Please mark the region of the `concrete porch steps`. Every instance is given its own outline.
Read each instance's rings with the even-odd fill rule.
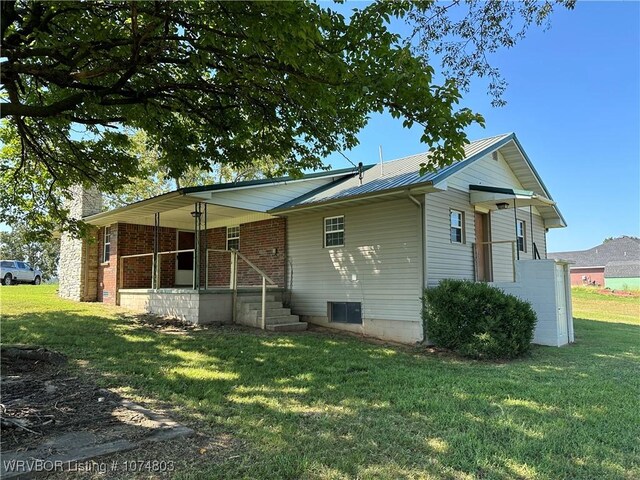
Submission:
[[[307,329],[307,323],[299,321],[295,323],[275,324],[268,324],[266,327],[267,330],[280,332],[281,331],[303,331]]]
[[[298,315],[292,315],[289,308],[285,308],[280,300],[273,294],[266,295],[266,329],[272,331],[301,331],[307,329],[307,323],[299,321]],[[261,321],[262,309],[261,296],[257,295],[244,295],[237,298],[236,322],[240,324],[256,328],[261,328]]]

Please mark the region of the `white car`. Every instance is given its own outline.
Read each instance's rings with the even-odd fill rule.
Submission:
[[[42,282],[42,273],[39,269],[31,267],[28,263],[14,260],[0,260],[0,280],[3,285],[12,285],[20,283],[28,283],[38,285]]]

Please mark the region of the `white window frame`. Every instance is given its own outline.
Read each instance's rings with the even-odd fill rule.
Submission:
[[[323,247],[328,248],[343,247],[345,243],[345,220],[344,215],[336,215],[338,216],[326,217],[323,218]],[[334,245],[327,245],[327,234],[342,233],[342,243]],[[336,219],[342,219],[342,228],[334,228],[328,229],[327,226],[328,221]]]
[[[107,263],[110,261],[111,231],[111,225],[109,225],[104,227],[103,238],[103,246],[102,259],[102,263]]]
[[[518,251],[526,253],[527,249],[526,234],[526,221],[518,219],[516,223],[516,235],[517,245]]]
[[[465,244],[465,216],[464,211],[455,209],[450,209],[449,214],[450,225],[449,236],[450,242],[453,244],[461,244],[459,245]],[[452,216],[455,212],[460,215],[460,225],[454,225],[452,221]],[[454,241],[452,233],[453,229],[460,230],[460,241]]]
[[[232,241],[237,240],[237,251],[240,247],[240,228],[239,224],[234,226],[226,226],[226,250],[230,250],[229,246],[229,242]]]

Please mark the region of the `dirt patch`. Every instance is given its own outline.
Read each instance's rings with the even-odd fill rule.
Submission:
[[[227,435],[210,436],[194,433],[192,429],[177,423],[161,412],[148,410],[125,399],[113,392],[98,387],[84,372],[70,369],[64,365],[38,360],[3,356],[1,360],[0,379],[1,385],[0,412],[2,423],[0,438],[0,449],[3,459],[2,476],[8,478],[20,471],[25,471],[17,461],[33,462],[27,468],[33,472],[47,473],[48,478],[169,478],[196,465],[206,467],[208,463],[213,467],[223,461],[239,457],[243,447],[236,439]],[[11,467],[3,464],[14,461]],[[33,464],[34,458],[41,462]]]
[[[107,436],[116,436],[128,433],[121,430],[124,425],[135,425],[139,421],[143,427],[143,419],[135,417],[135,413],[129,413],[120,405],[121,397],[102,389],[78,376],[69,375],[67,368],[53,365],[46,362],[15,358],[9,359],[2,357],[1,368],[2,406],[3,428],[0,437],[2,451],[24,451],[37,447],[44,439],[72,431],[87,431],[106,430],[106,426],[121,427],[113,429],[113,433]],[[142,435],[135,428],[129,433],[135,436]]]
[[[133,313],[131,314],[124,314],[123,318],[132,324],[142,326],[161,333],[184,335],[184,334],[196,331],[205,330],[206,326],[197,325],[174,318],[168,317],[161,317],[151,314],[145,314]]]

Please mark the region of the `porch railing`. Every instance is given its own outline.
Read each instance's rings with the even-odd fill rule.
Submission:
[[[223,253],[231,253],[231,264],[230,287],[232,291],[232,321],[236,324],[237,312],[238,280],[238,259],[243,261],[254,271],[261,276],[261,328],[266,330],[266,291],[268,287],[277,287],[277,284],[262,270],[254,264],[245,256],[236,250],[207,249],[206,253],[205,280],[205,288],[208,289],[209,285],[209,256],[210,252]]]
[[[153,256],[153,253],[146,253],[142,254],[137,254],[120,256],[119,259],[120,265],[119,263],[118,276],[119,276],[118,280],[118,284],[122,289],[124,285],[124,260],[131,258],[137,258],[149,256]],[[153,273],[154,263],[152,258],[152,279],[153,277]],[[116,290],[116,296],[119,294]]]
[[[205,289],[209,290],[209,275],[210,253],[224,253],[230,255],[231,266],[229,287],[232,292],[233,298],[232,305],[233,311],[232,316],[234,324],[236,322],[237,312],[238,282],[238,267],[239,261],[243,261],[254,271],[261,277],[261,328],[266,329],[266,292],[269,287],[274,288],[278,285],[261,269],[252,262],[244,255],[236,250],[206,249],[205,274]],[[124,255],[119,258],[119,282],[120,288],[124,288],[124,282],[125,278],[124,269],[125,260],[132,258],[146,257],[148,256],[152,257],[151,274],[152,283],[151,288],[156,289],[160,288],[161,270],[161,261],[162,255],[167,255],[192,252],[194,254],[193,267],[192,288],[196,290],[196,276],[198,271],[195,264],[195,249],[183,249],[179,250],[174,250],[159,252],[158,251],[154,260],[154,253],[148,253],[129,255]]]
[[[472,244],[474,264],[474,273],[475,281],[478,281],[479,275],[479,264],[478,260],[479,256],[479,248],[483,248],[485,245],[489,245],[489,255],[491,267],[493,271],[493,245],[500,244],[511,244],[512,262],[511,260],[512,268],[512,281],[516,282],[516,278],[517,240],[503,240],[501,241],[477,242]]]
[[[160,282],[160,273],[161,269],[159,268],[160,262],[160,255],[169,254],[173,254],[191,252],[195,252],[195,249],[184,249],[180,250],[176,250],[160,252],[157,253],[157,257],[155,263],[153,260],[153,252],[148,253],[119,256],[120,265],[119,266],[119,282],[120,288],[124,288],[124,282],[125,278],[124,269],[124,259],[137,258],[151,256],[152,258],[152,263],[151,267],[152,271],[151,276],[152,281],[151,288],[159,288]],[[194,274],[192,280],[192,288],[195,288],[195,268],[193,268]],[[195,254],[194,256],[194,265],[195,263]]]
[[[170,254],[175,254],[193,252],[193,267],[192,284],[192,288],[195,289],[196,282],[196,278],[195,257],[195,249],[183,249],[181,250],[175,250],[169,251],[157,252],[157,259],[154,265],[157,265],[154,278],[155,278],[155,288],[159,288],[160,282],[160,270],[161,272],[160,263],[161,255]]]

